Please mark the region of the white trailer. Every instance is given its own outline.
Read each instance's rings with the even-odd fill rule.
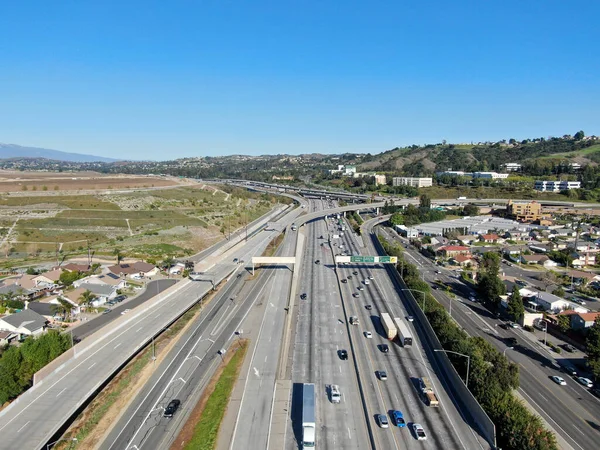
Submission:
[[[395,338],[397,334],[397,330],[392,319],[388,313],[382,313],[380,318],[383,327],[388,339],[391,341]]]
[[[315,385],[312,383],[305,383],[303,386],[303,396],[302,419],[303,434],[302,439],[302,443],[303,449],[310,449],[315,447],[316,435],[315,397]]]
[[[408,327],[404,321],[399,318],[394,318],[394,323],[397,329],[398,338],[402,346],[406,347],[412,345],[413,338],[410,332]]]

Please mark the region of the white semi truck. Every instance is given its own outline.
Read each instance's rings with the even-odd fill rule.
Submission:
[[[403,347],[412,346],[413,338],[407,325],[404,321],[399,318],[394,318],[394,323],[396,327],[397,331],[398,338],[400,343]]]
[[[302,439],[302,449],[311,449],[315,448],[316,434],[315,398],[315,385],[312,383],[305,383],[303,386],[303,398],[302,421],[303,432]]]

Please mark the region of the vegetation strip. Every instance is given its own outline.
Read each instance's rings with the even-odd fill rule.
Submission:
[[[420,279],[420,274],[416,266],[407,262],[404,257],[402,247],[397,244],[391,244],[379,235],[379,240],[388,255],[397,256],[405,283],[412,289],[427,292],[424,304],[417,302],[420,308],[425,308],[425,313],[440,342],[445,349],[470,355],[470,364],[469,389],[494,423],[496,428],[498,447],[507,450],[558,450],[556,439],[553,433],[545,429],[539,416],[530,412],[522,402],[513,395],[512,390],[519,388],[519,377],[518,366],[512,363],[483,338],[470,336],[453,321],[443,306],[430,294],[430,285]],[[464,376],[466,369],[464,358],[455,358],[449,354],[450,360],[458,372]],[[485,284],[495,286],[492,280],[493,270],[487,270]]]
[[[238,345],[231,345],[230,359],[225,366],[221,365],[221,372],[216,373],[206,389],[201,399],[192,413],[176,442],[182,442],[181,446],[174,444],[171,448],[183,448],[187,450],[212,450],[216,448],[218,434],[234,386],[237,380],[248,346],[248,340],[238,340]],[[185,438],[191,435],[189,441]]]

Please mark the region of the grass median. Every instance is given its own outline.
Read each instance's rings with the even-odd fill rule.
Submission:
[[[180,448],[187,450],[215,450],[220,427],[228,405],[231,394],[237,380],[248,346],[248,340],[240,340],[230,347],[229,360],[216,372],[190,417],[175,442],[183,443],[183,445],[173,445],[171,449]]]

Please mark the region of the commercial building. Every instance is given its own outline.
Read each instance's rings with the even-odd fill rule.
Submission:
[[[403,186],[403,185],[420,188],[423,187],[431,187],[433,183],[432,178],[408,177],[393,177],[393,186]]]
[[[534,185],[534,189],[541,192],[560,192],[562,191],[581,188],[581,182],[577,181],[555,181],[537,180]]]
[[[509,200],[507,207],[507,215],[510,217],[519,221],[528,222],[539,220],[542,216],[542,211],[541,204],[535,201],[527,202],[516,202]]]
[[[420,235],[435,236],[441,236],[448,232],[455,230],[462,235],[475,235],[492,233],[500,233],[503,231],[516,228],[526,230],[536,227],[531,225],[525,225],[512,220],[490,216],[483,216],[465,217],[459,219],[445,220],[436,222],[424,223],[414,226],[418,231]]]
[[[509,174],[508,173],[486,172],[473,172],[472,175],[473,178],[494,179],[504,179],[508,178]]]

